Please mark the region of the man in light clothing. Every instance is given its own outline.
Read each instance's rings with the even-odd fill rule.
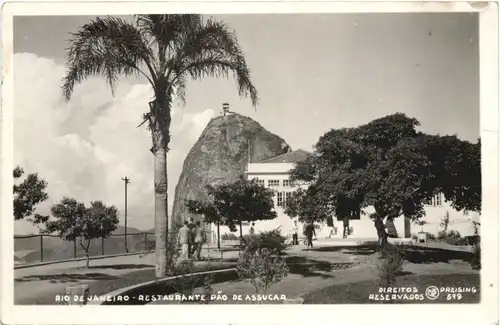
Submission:
[[[189,248],[191,232],[189,227],[188,226],[188,221],[184,221],[184,226],[179,229],[178,236],[178,241],[181,246],[181,254],[180,259],[182,260],[186,260],[190,257],[188,256],[189,250]]]
[[[297,221],[294,221],[294,224],[292,228],[292,245],[298,245],[298,231],[299,229]]]

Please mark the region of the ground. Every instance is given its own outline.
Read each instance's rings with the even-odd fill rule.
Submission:
[[[23,305],[40,304],[56,304],[55,295],[65,295],[65,289],[68,285],[87,284],[92,295],[101,295],[128,286],[156,279],[154,272],[154,253],[144,255],[129,255],[91,261],[89,269],[85,267],[85,261],[79,261],[57,264],[52,264],[14,270],[14,303]],[[229,267],[235,264],[233,261],[229,263],[217,263],[211,266],[216,268]],[[233,252],[224,253],[224,259],[235,259],[237,255]],[[200,262],[196,266],[199,270],[207,267],[207,262]]]
[[[338,245],[334,246],[316,245],[313,249],[307,250],[302,246],[291,247],[287,252],[287,260],[290,270],[289,274],[283,281],[271,287],[270,292],[285,295],[290,298],[302,296],[305,303],[344,303],[367,302],[370,293],[376,293],[379,286],[379,279],[376,265],[378,258],[373,245],[343,247]],[[131,285],[154,280],[154,253],[144,256],[124,256],[111,259],[91,261],[90,269],[84,268],[82,262],[76,262],[72,265],[55,265],[15,270],[15,304],[55,304],[55,295],[65,293],[65,289],[68,284],[87,283],[92,295],[101,295]],[[479,271],[472,270],[469,264],[462,260],[460,252],[452,254],[437,250],[420,247],[414,248],[403,268],[402,276],[398,277],[397,282],[398,286],[419,283],[419,293],[428,285],[444,286],[453,284],[455,280],[465,286],[472,285],[479,287]],[[253,294],[253,288],[245,281],[230,281],[213,285],[214,292],[221,291],[231,296],[235,294]],[[235,265],[238,252],[232,251],[223,254],[224,263],[212,263],[210,267],[229,267]],[[479,296],[468,295],[464,302],[476,302]],[[207,268],[207,262],[197,262],[197,269]],[[250,303],[247,301],[218,301],[217,303]],[[212,250],[211,257],[220,255]],[[352,295],[341,294],[351,291]],[[163,301],[155,303],[167,303]]]

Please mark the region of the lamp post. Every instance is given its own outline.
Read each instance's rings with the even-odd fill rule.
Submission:
[[[125,245],[125,249],[127,253],[129,252],[127,244],[127,189],[129,182],[130,184],[130,180],[126,175],[125,177],[121,179],[125,182],[125,228],[124,235]]]

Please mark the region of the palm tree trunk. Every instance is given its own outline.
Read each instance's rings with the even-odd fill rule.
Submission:
[[[156,258],[156,262],[155,271],[156,277],[166,277],[168,268],[167,261],[168,229],[169,229],[168,210],[168,195],[167,160],[167,150],[158,146],[154,153],[154,174],[155,196],[155,228],[156,248],[155,252]]]
[[[220,222],[218,219],[217,224],[217,246],[220,251]]]

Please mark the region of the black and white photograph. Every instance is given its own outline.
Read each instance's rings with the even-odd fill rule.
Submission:
[[[225,13],[168,12],[168,5],[154,12],[89,14],[74,10],[69,14],[11,14],[10,55],[2,57],[10,93],[2,105],[2,127],[11,122],[2,135],[2,182],[2,222],[12,243],[2,247],[2,260],[9,260],[1,282],[11,288],[12,307],[81,307],[77,313],[116,306],[157,307],[169,314],[175,304],[190,308],[201,304],[219,311],[244,305],[317,305],[379,305],[389,323],[398,321],[390,315],[403,305],[420,306],[413,312],[425,314],[429,304],[480,312],[478,322],[496,314],[492,307],[498,299],[498,156],[498,84],[485,83],[485,70],[483,58],[499,55],[497,46],[487,57],[482,12],[494,8],[495,27],[488,32],[498,39],[497,8],[487,4],[463,10],[349,12]],[[275,320],[267,308],[267,322]],[[319,323],[319,314],[308,320]]]

